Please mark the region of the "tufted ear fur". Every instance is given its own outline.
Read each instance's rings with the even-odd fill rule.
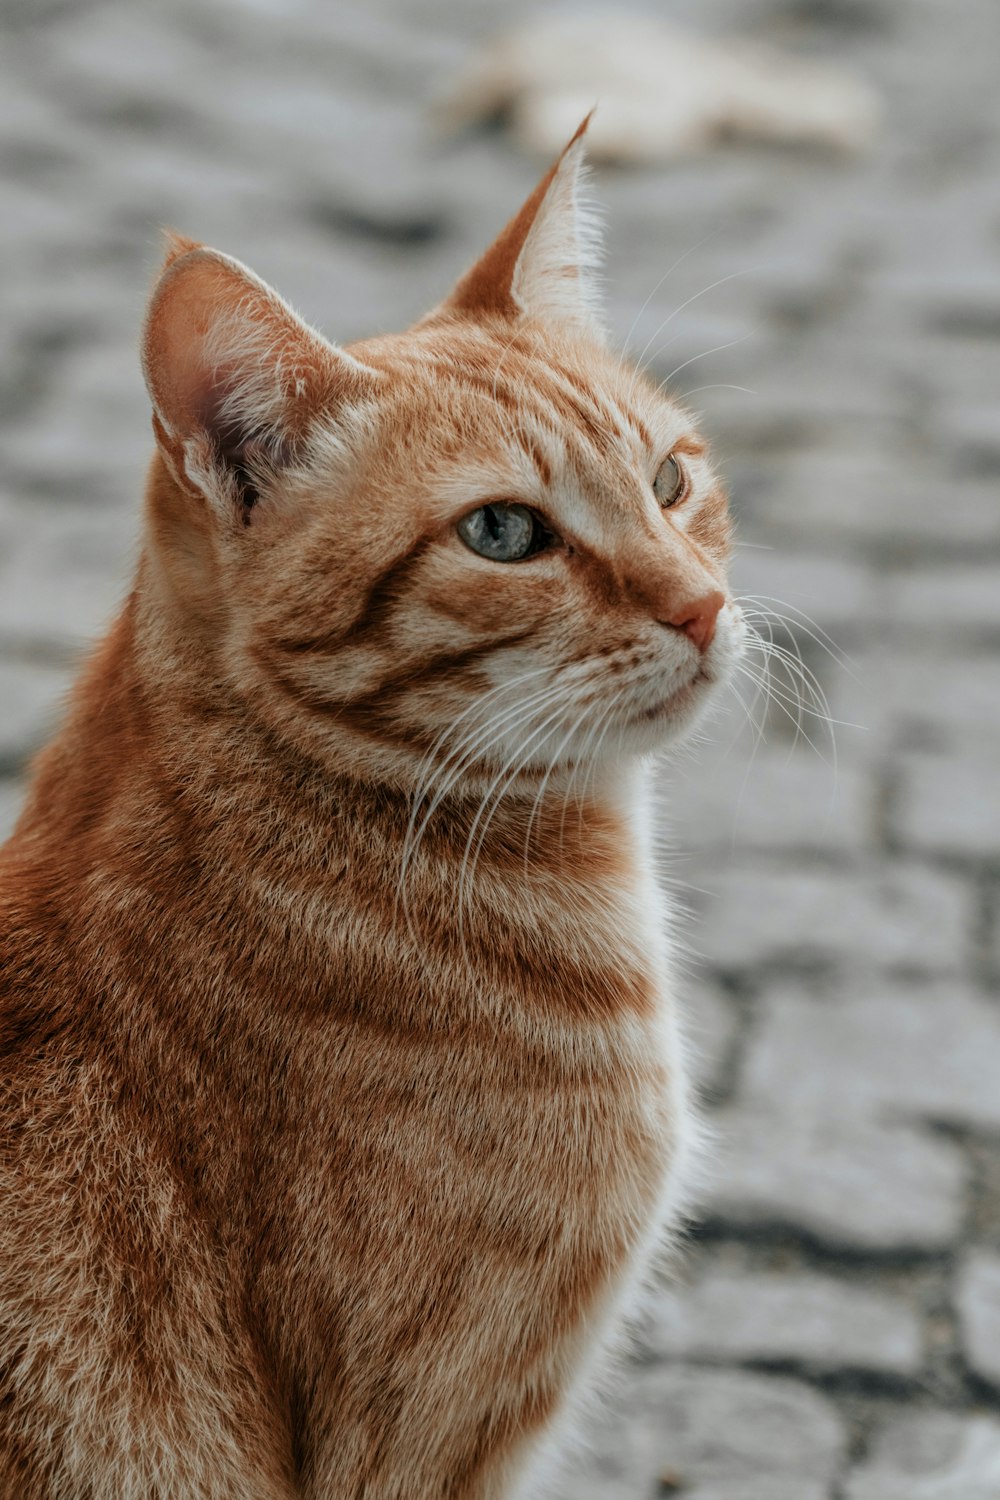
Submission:
[[[589,338],[603,338],[595,281],[601,247],[593,210],[581,201],[581,185],[584,172],[584,137],[590,118],[588,114],[565,149],[520,210],[476,264],[462,277],[449,297],[430,316],[432,320],[443,316],[523,318],[558,325]]]
[[[182,488],[239,505],[245,522],[267,477],[291,461],[316,418],[346,400],[362,397],[374,384],[377,375],[310,329],[270,287],[237,261],[187,239],[171,235],[165,265],[152,294],[142,342],[143,369],[153,405],[156,440],[175,478]]]

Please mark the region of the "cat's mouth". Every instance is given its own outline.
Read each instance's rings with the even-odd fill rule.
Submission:
[[[646,724],[662,718],[670,717],[686,707],[697,693],[700,687],[710,684],[714,679],[704,668],[699,668],[695,675],[685,684],[651,707],[630,716],[629,723],[635,725]]]

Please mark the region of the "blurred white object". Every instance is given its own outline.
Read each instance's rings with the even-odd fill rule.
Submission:
[[[549,157],[560,151],[583,117],[596,103],[598,108],[587,134],[588,156],[604,161],[657,162],[700,151],[728,135],[854,152],[868,146],[877,129],[881,112],[878,97],[864,81],[845,69],[810,62],[751,42],[703,38],[650,17],[610,13],[578,17],[568,15],[536,20],[488,45],[475,59],[441,108],[444,123],[457,127],[505,112],[520,143],[530,151]]]

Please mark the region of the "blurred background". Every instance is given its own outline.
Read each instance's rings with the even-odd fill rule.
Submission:
[[[1000,1489],[1000,537],[1000,15],[992,0],[679,0],[646,10],[714,43],[739,37],[867,79],[883,117],[860,148],[755,142],[731,125],[659,162],[599,164],[594,185],[608,222],[607,293],[612,332],[701,413],[733,492],[739,539],[734,578],[781,649],[801,654],[808,686],[777,664],[772,698],[733,695],[703,740],[665,770],[664,812],[688,952],[687,1028],[716,1143],[678,1280],[653,1296],[606,1417],[594,1422],[561,1494],[622,1500],[998,1500]],[[76,661],[120,600],[135,552],[139,496],[152,439],[135,342],[165,223],[241,257],[338,341],[404,325],[437,300],[519,204],[546,163],[501,119],[445,131],[439,111],[484,45],[535,10],[478,0],[367,0],[363,7],[312,0],[5,0],[0,58],[0,829],[15,819],[26,760],[48,733]],[[681,52],[661,69],[664,98],[687,65]]]

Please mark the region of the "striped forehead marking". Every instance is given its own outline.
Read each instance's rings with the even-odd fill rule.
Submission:
[[[567,371],[533,362],[520,370],[497,369],[492,372],[441,366],[441,378],[451,380],[460,389],[484,397],[513,424],[513,432],[529,431],[532,435],[525,446],[544,483],[551,483],[551,458],[538,452],[536,434],[544,431],[556,433],[564,444],[580,438],[599,460],[635,447],[637,443],[651,453],[655,442],[647,424],[635,409],[626,410],[614,398]]]

